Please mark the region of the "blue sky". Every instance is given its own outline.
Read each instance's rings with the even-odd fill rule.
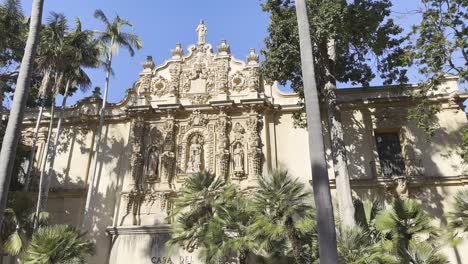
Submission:
[[[230,45],[232,54],[236,57],[244,60],[250,48],[255,48],[257,51],[263,47],[263,40],[267,34],[268,14],[261,11],[260,0],[117,0],[45,0],[45,10],[43,18],[45,22],[51,11],[64,13],[72,23],[75,17],[80,17],[85,29],[103,29],[99,21],[93,17],[94,10],[102,9],[110,19],[117,14],[133,22],[134,26],[134,32],[143,40],[143,49],[137,53],[134,57],[130,57],[126,50],[121,50],[114,60],[113,65],[115,76],[111,79],[109,95],[109,102],[118,102],[123,98],[126,89],[130,88],[136,80],[147,55],[152,55],[157,65],[170,57],[170,51],[177,42],[181,42],[184,48],[196,42],[196,36],[195,29],[201,19],[204,19],[208,29],[207,41],[216,47],[224,37]],[[408,28],[413,24],[418,22],[418,17],[407,13],[417,8],[420,0],[395,0],[392,16],[400,24]],[[87,70],[93,81],[93,86],[104,87],[104,72],[100,70]],[[30,15],[32,0],[22,0],[25,15]],[[68,103],[72,104],[91,93],[90,91],[84,94],[79,92],[70,99]],[[372,85],[381,84],[377,79]],[[411,79],[416,80],[418,76],[414,75]]]

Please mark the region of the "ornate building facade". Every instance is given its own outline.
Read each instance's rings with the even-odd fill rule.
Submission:
[[[245,62],[232,57],[228,43],[222,39],[215,52],[210,44],[206,43],[207,27],[201,22],[197,29],[197,44],[189,46],[186,53],[179,42],[171,52],[172,57],[161,65],[155,65],[149,56],[138,79],[121,102],[109,105],[106,111],[102,154],[98,156],[99,171],[92,202],[90,235],[97,241],[98,251],[92,263],[199,263],[195,253],[168,250],[165,243],[170,234],[171,197],[175,196],[188,176],[199,171],[209,171],[244,188],[255,188],[256,176],[281,166],[287,168],[291,174],[308,184],[310,177],[306,130],[294,127],[293,114],[300,111],[297,94],[281,92],[275,83],[265,81],[260,74],[259,55],[251,48]],[[462,130],[468,124],[462,103],[467,95],[460,92],[455,79],[447,78],[431,99],[442,107],[438,117],[439,127],[431,141],[426,141],[424,133],[407,120],[408,109],[415,104],[407,95],[394,93],[391,87],[338,89],[338,104],[341,110],[350,177],[354,195],[361,197],[390,197],[394,195],[418,198],[438,220],[438,224],[443,225],[446,221],[444,215],[450,207],[452,194],[468,184],[465,165],[459,154]],[[61,138],[48,207],[55,221],[80,225],[89,175],[92,171],[93,155],[100,97],[93,96],[84,99],[65,110],[65,129]],[[332,189],[335,185],[327,121],[324,125],[324,138]],[[26,140],[33,129],[36,113],[32,110],[26,114],[24,133]],[[445,250],[452,260],[467,254],[468,246],[465,242],[455,251],[449,247]],[[40,139],[36,165],[44,160],[44,138]],[[47,112],[41,133],[46,133],[50,117]],[[322,107],[322,120],[326,120],[326,107]]]

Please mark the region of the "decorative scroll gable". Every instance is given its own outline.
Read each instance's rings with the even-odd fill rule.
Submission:
[[[188,52],[186,56],[179,42],[172,51],[172,58],[166,61],[163,65],[157,66],[153,62],[152,57],[148,56],[147,60],[143,65],[143,70],[140,74],[139,80],[135,83],[134,88],[136,94],[145,100],[139,100],[141,104],[145,102],[155,108],[164,105],[176,104],[189,105],[203,105],[212,102],[227,101],[231,100],[236,101],[244,99],[254,99],[263,98],[263,85],[261,81],[258,55],[252,48],[247,56],[247,63],[233,57],[230,53],[230,47],[226,40],[222,40],[215,54],[211,44],[206,43],[207,28],[202,21],[197,28],[198,42],[188,48]]]

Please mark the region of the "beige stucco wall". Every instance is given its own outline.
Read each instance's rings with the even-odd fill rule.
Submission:
[[[245,62],[233,58],[226,49],[215,54],[209,44],[189,47],[189,55],[183,55],[180,50],[173,51],[173,57],[158,67],[150,59],[145,63],[139,79],[121,102],[109,105],[106,111],[106,122],[103,132],[103,145],[99,159],[90,215],[89,234],[97,243],[97,253],[89,263],[152,263],[158,263],[158,259],[170,255],[180,263],[202,263],[192,254],[176,250],[170,251],[163,246],[169,231],[166,217],[170,211],[167,195],[172,195],[180,189],[189,172],[186,168],[188,137],[195,132],[203,134],[206,167],[218,174],[222,166],[218,163],[221,151],[227,151],[232,156],[232,143],[238,141],[244,149],[244,174],[235,179],[231,159],[225,177],[245,188],[255,187],[254,164],[260,160],[262,173],[281,166],[287,169],[310,189],[310,168],[307,130],[295,127],[292,114],[301,110],[297,103],[298,95],[281,93],[275,83],[265,82],[259,75],[258,54],[251,50]],[[374,163],[378,161],[374,136],[375,131],[399,131],[405,158],[420,160],[425,172],[421,175],[408,175],[409,196],[418,199],[436,218],[436,224],[442,226],[446,223],[445,215],[450,209],[454,193],[468,184],[465,166],[459,154],[462,129],[468,125],[461,103],[467,95],[459,93],[455,80],[448,80],[432,99],[443,108],[437,116],[439,126],[433,138],[427,141],[423,131],[407,120],[408,109],[414,104],[407,95],[396,94],[388,87],[342,89],[337,91],[342,120],[349,172],[354,195],[363,198],[381,197],[388,200],[396,193],[394,179],[380,177]],[[87,98],[65,109],[65,126],[55,164],[48,207],[54,222],[81,225],[87,185],[93,169],[97,117],[100,101],[95,98]],[[161,150],[163,139],[169,138],[169,131],[175,133],[170,151],[174,154],[176,167],[170,173],[174,178],[151,181],[138,164],[144,162],[148,148],[156,144]],[[324,126],[323,137],[332,192],[335,196],[335,178],[331,156],[329,131],[326,112],[321,112]],[[37,111],[27,112],[24,124],[24,135],[31,135]],[[228,122],[226,138],[230,145],[223,147],[218,121]],[[459,259],[468,259],[468,241],[458,246]],[[37,165],[44,159],[44,134],[38,145]],[[453,249],[445,247],[453,263],[457,263]],[[260,151],[261,160],[247,154],[253,150]],[[145,127],[144,135],[138,135],[136,123]],[[245,132],[234,132],[235,123],[241,124]],[[45,118],[40,131],[45,132],[50,119]],[[261,141],[259,149],[255,149],[257,140]],[[196,88],[197,93],[190,93],[190,88]],[[204,94],[198,91],[208,87]],[[174,92],[173,86],[181,93]],[[151,131],[157,132],[156,138]]]

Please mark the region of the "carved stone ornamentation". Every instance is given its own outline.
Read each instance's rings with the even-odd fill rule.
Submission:
[[[154,94],[158,96],[161,96],[167,93],[168,92],[169,84],[168,80],[165,78],[161,76],[156,76],[158,77],[153,78],[151,82],[152,92]]]
[[[132,225],[140,225],[141,222],[140,217],[140,212],[142,204],[144,200],[144,194],[138,189],[133,189],[129,192],[123,194],[124,201],[125,199],[127,203],[126,210],[126,216],[131,214],[132,216]]]
[[[144,169],[146,177],[146,181],[150,183],[153,183],[160,180],[160,163],[161,155],[160,151],[156,145],[154,145],[149,148],[145,157],[145,165]]]
[[[245,174],[245,169],[244,162],[245,158],[244,157],[244,148],[241,142],[236,142],[233,147],[233,169],[234,175],[236,178],[240,178],[244,176]]]
[[[252,67],[254,68],[250,68],[248,72],[249,73],[248,76],[247,84],[248,88],[251,92],[254,92],[259,91],[260,77],[260,69],[257,67]]]
[[[178,179],[178,181],[182,181],[187,173],[197,172],[198,170],[202,171],[206,171],[214,173],[215,163],[214,134],[214,124],[208,124],[208,118],[197,111],[196,110],[188,120],[189,124],[186,126],[180,126],[179,135],[177,141],[177,170],[179,174],[183,174]]]
[[[262,162],[263,156],[261,139],[259,134],[261,129],[261,123],[257,115],[251,115],[247,121],[248,145],[249,149],[248,152],[248,156],[250,167],[249,174],[252,178],[262,174]]]
[[[234,133],[235,142],[236,141],[242,141],[242,140],[244,136],[245,130],[243,126],[238,122],[236,122],[233,129]]]
[[[171,65],[169,70],[171,78],[170,82],[169,91],[172,95],[177,96],[178,94],[181,75],[181,67],[179,63],[175,63]]]
[[[151,94],[152,78],[152,77],[150,74],[146,74],[140,77],[138,93],[144,96]]]
[[[226,179],[228,178],[229,170],[229,142],[228,131],[230,124],[226,115],[222,113],[216,123],[216,134],[218,143],[217,152],[217,161],[218,161],[217,165],[218,171],[217,175]]]
[[[409,198],[409,194],[408,181],[407,177],[403,176],[401,177],[396,177],[394,180],[396,184],[395,189],[395,194],[398,198],[403,199],[407,199]]]
[[[200,45],[202,45],[206,43],[207,27],[205,25],[203,20],[201,20],[196,30],[198,36],[198,40],[197,44]]]
[[[188,155],[187,168],[187,172],[190,173],[198,173],[204,170],[204,161],[203,136],[198,134],[196,134],[192,137],[191,137],[188,150],[189,150]]]
[[[182,48],[181,43],[176,43],[176,47],[175,48],[171,50],[172,58],[173,59],[180,59],[184,56],[184,52]]]
[[[201,126],[205,126],[207,125],[209,120],[207,115],[200,112],[200,110],[194,110],[192,113],[192,114],[189,119],[189,125],[193,127]]]
[[[163,129],[164,137],[163,148],[163,152],[161,155],[161,174],[163,183],[168,183],[170,187],[172,187],[175,162],[175,122],[173,116],[167,119]]]
[[[147,60],[143,63],[143,66],[144,70],[149,69],[149,70],[153,70],[155,66],[155,64],[154,64],[152,56],[147,56]]]
[[[133,121],[131,129],[132,133],[131,136],[132,148],[132,152],[130,160],[132,172],[131,171],[132,180],[132,184],[138,189],[141,182],[141,177],[144,163],[143,159],[144,147],[143,149],[144,136],[146,128],[145,123],[141,120],[137,118]]]
[[[259,56],[255,51],[255,49],[251,48],[247,57],[247,64],[250,65],[257,65],[259,61]]]
[[[229,60],[227,59],[223,59],[218,61],[217,73],[216,84],[216,88],[218,92],[224,93],[228,93],[229,85],[228,77],[229,69]]]
[[[231,51],[230,50],[230,46],[228,45],[226,40],[222,38],[221,43],[218,47],[218,51],[219,55],[229,55]]]
[[[246,87],[246,81],[245,77],[241,72],[237,71],[230,79],[230,84],[231,88],[235,91],[241,91],[245,89]]]

